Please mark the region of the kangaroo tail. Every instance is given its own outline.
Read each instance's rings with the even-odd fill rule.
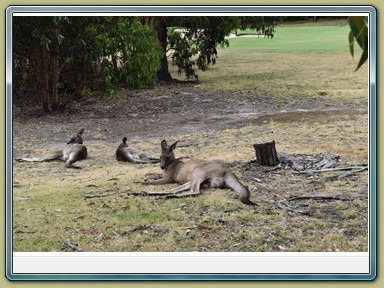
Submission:
[[[239,194],[241,202],[248,205],[258,205],[249,199],[250,197],[250,193],[247,187],[241,184],[237,178],[233,173],[227,173],[224,177],[226,187],[230,188],[230,189]]]
[[[154,163],[162,161],[159,159],[161,158],[151,155],[148,156],[149,160],[150,160]]]
[[[21,162],[41,162],[41,160],[40,160],[41,158],[17,158],[16,161]]]
[[[50,153],[44,156],[39,158],[35,157],[31,158],[17,158],[16,160],[20,162],[39,162],[55,160],[63,160],[63,154],[61,150],[59,150]]]

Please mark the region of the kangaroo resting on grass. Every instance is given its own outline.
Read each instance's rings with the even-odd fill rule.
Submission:
[[[123,137],[122,142],[118,147],[116,151],[115,156],[118,161],[121,161],[135,163],[155,163],[160,162],[160,158],[155,156],[150,155],[131,146],[130,146],[126,143],[127,139],[127,137]]]
[[[87,158],[87,148],[83,144],[82,135],[85,129],[81,128],[79,132],[70,139],[66,146],[63,150],[58,150],[50,153],[40,158],[19,158],[15,160],[22,162],[39,162],[56,160],[60,160],[65,162],[65,167],[70,168],[81,169],[81,167],[72,164],[78,161]]]
[[[200,194],[200,188],[229,188],[239,194],[242,203],[250,205],[257,205],[249,200],[250,194],[248,188],[240,183],[238,179],[234,173],[226,167],[224,163],[218,160],[207,161],[196,159],[192,159],[184,163],[180,159],[176,159],[173,151],[176,147],[178,141],[169,146],[164,139],[161,143],[161,161],[160,166],[164,171],[164,175],[162,178],[155,180],[147,181],[141,184],[158,184],[177,183],[182,185],[169,191],[155,192],[145,192],[145,195],[170,195],[173,197],[180,197]],[[187,193],[177,194],[185,190],[191,190]]]

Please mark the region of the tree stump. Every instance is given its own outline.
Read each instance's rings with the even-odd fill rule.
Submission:
[[[280,162],[279,157],[278,159],[277,152],[275,146],[275,142],[274,140],[271,142],[262,143],[258,144],[254,144],[253,146],[255,150],[256,156],[256,162],[261,165],[274,166],[278,165]]]

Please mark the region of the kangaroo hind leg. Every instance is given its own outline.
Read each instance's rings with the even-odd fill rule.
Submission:
[[[202,181],[195,179],[190,182],[188,182],[185,184],[175,189],[174,188],[175,192],[167,196],[167,198],[179,198],[191,196],[198,196],[200,193],[200,186],[202,182]],[[189,190],[188,192],[180,193],[181,192],[186,191]],[[188,184],[190,185],[185,185]]]
[[[198,196],[200,193],[200,189],[201,181],[198,181],[195,179],[190,182],[188,182],[176,188],[169,191],[169,192],[173,192],[164,196],[166,196],[166,198],[180,198],[192,196]],[[185,191],[187,192],[182,192]]]
[[[78,159],[77,153],[76,152],[72,152],[71,154],[70,152],[68,159],[66,160],[65,167],[67,168],[82,169],[81,167],[73,165],[73,163],[75,163]]]
[[[168,191],[150,192],[143,191],[144,196],[145,195],[156,196],[164,196],[175,195],[180,192],[188,190],[191,188],[191,182],[186,182],[186,183],[182,185]],[[176,195],[175,197],[177,197]]]

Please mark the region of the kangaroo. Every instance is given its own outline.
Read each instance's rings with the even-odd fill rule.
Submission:
[[[78,161],[87,158],[87,148],[83,145],[83,141],[82,136],[84,129],[82,129],[68,141],[66,147],[62,150],[58,150],[50,153],[42,157],[38,158],[19,158],[15,160],[22,162],[39,162],[56,160],[60,160],[65,162],[65,167],[70,168],[81,169],[81,167],[72,164]]]
[[[83,135],[84,129],[85,128],[81,128],[78,133],[71,137],[71,139],[66,143],[68,144],[75,143],[79,144],[83,144],[82,133]]]
[[[248,188],[240,183],[240,182],[234,173],[226,167],[226,166],[222,161],[216,160],[207,161],[196,159],[192,159],[187,162],[183,162],[179,159],[176,159],[173,151],[176,147],[178,141],[169,146],[164,139],[161,143],[161,161],[160,166],[163,171],[164,169],[164,175],[162,178],[155,180],[149,180],[142,183],[146,185],[151,184],[158,184],[177,183],[182,185],[169,191],[155,192],[145,192],[146,195],[172,195],[172,197],[181,197],[189,195],[200,195],[200,188],[229,188],[239,194],[241,202],[248,205],[257,205],[249,200],[250,194]],[[184,193],[178,195],[178,193],[186,190],[190,190],[189,193]]]
[[[155,163],[160,162],[160,158],[155,156],[150,155],[131,146],[130,146],[126,143],[127,139],[127,137],[123,137],[122,142],[118,147],[115,153],[115,158],[116,156],[117,161],[122,161],[134,163]]]

